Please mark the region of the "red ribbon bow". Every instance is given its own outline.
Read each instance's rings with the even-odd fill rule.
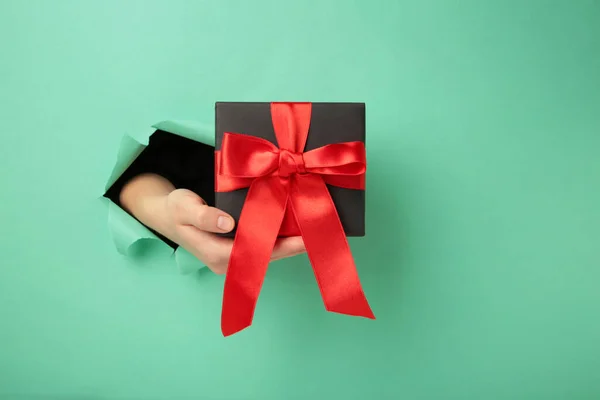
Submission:
[[[326,309],[331,312],[370,318],[375,318],[364,294],[344,231],[326,184],[354,189],[365,189],[366,158],[364,142],[352,142],[331,144],[304,153],[311,117],[311,103],[271,103],[271,116],[279,148],[264,139],[236,133],[225,133],[220,151],[216,152],[216,191],[225,192],[250,187],[240,217],[225,281],[221,323],[223,336],[229,336],[251,325],[257,300],[277,237],[301,234],[319,286]]]

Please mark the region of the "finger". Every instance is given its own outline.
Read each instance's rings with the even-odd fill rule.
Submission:
[[[306,250],[302,237],[298,236],[299,237],[291,237],[279,239],[276,243],[271,256],[271,260],[277,260],[293,256],[304,253]]]
[[[224,274],[227,269],[231,252],[233,245],[233,239],[221,237],[198,229],[194,226],[189,225],[181,226],[180,233],[183,247],[206,265],[211,270],[217,274]]]
[[[228,268],[232,249],[233,247],[233,239],[221,237],[219,237],[210,233],[203,233],[211,237],[207,240],[211,241],[210,254],[205,253],[208,260],[206,264],[215,274],[222,275],[226,273]]]
[[[179,200],[178,209],[178,221],[180,224],[193,226],[203,231],[217,233],[223,233],[231,231],[235,224],[233,218],[225,212],[213,207],[206,205],[200,197],[185,196]]]

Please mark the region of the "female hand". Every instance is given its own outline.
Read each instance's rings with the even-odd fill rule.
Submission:
[[[222,274],[226,272],[233,245],[233,239],[217,236],[216,233],[223,233],[231,231],[234,227],[234,219],[226,213],[216,208],[208,206],[205,201],[193,192],[183,189],[173,190],[168,196],[167,210],[174,234],[173,240],[199,259],[215,273]],[[272,261],[300,254],[306,251],[301,237],[280,238],[276,243],[271,257]]]
[[[169,181],[162,177],[150,174],[136,177],[125,186],[121,193],[121,204],[143,223],[160,233],[184,248],[196,257],[217,275],[226,273],[233,245],[233,239],[223,237],[215,234],[230,232],[234,227],[234,220],[230,215],[216,208],[207,205],[205,201],[192,191],[184,189],[175,189]],[[306,252],[302,237],[290,237],[277,240],[271,256],[272,261],[297,255]]]

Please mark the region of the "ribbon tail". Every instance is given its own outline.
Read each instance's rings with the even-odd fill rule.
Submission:
[[[325,183],[320,176],[312,175],[297,175],[290,194],[290,203],[304,241],[323,300],[326,309],[331,312],[374,319],[374,315],[363,291],[348,242],[334,204]]]
[[[240,331],[251,325],[254,315],[254,311],[283,218],[289,195],[288,185],[282,183],[278,177],[258,178],[252,183],[242,210],[230,258],[224,286],[221,325],[223,335],[228,336]]]

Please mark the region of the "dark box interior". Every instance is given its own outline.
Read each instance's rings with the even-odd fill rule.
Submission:
[[[312,103],[312,111],[310,127],[305,152],[328,144],[357,141],[365,142],[365,103]],[[278,146],[272,122],[269,102],[216,102],[215,107],[216,122],[215,127],[215,149],[220,151],[223,134],[227,132],[245,134],[263,138]],[[347,236],[365,236],[365,192],[361,190],[346,189],[327,185]],[[215,192],[215,199],[216,207],[228,213],[234,217],[237,224],[248,190],[248,188],[229,192]],[[233,238],[235,231],[225,235]]]

